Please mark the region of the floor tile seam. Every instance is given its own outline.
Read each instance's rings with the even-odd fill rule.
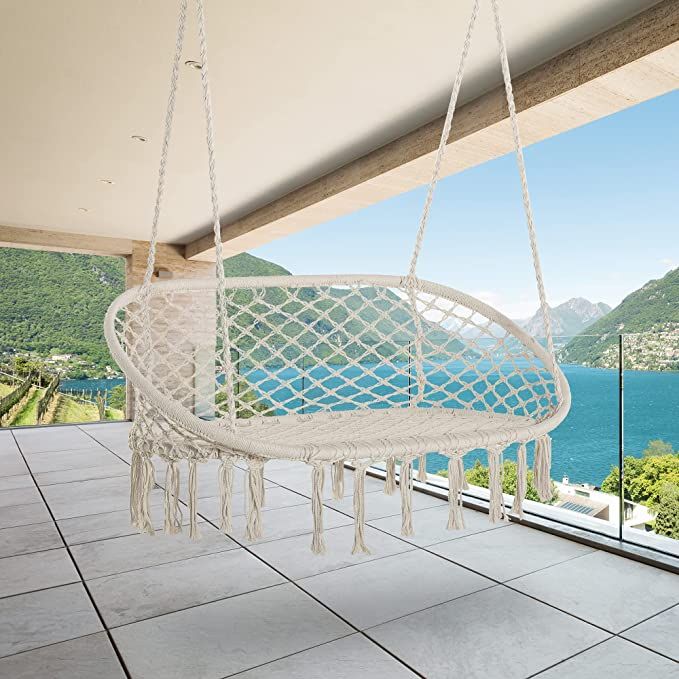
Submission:
[[[33,652],[48,648],[73,641],[102,634],[106,634],[106,630],[102,629],[95,632],[91,632],[83,635],[80,635],[63,640],[49,643],[44,645],[4,655],[0,655],[0,665],[3,659],[13,658]]]
[[[213,552],[209,552],[204,554],[198,554],[177,559],[172,559],[168,561],[163,561],[142,566],[136,568],[132,568],[87,578],[84,579],[88,583],[107,578],[109,578],[124,574],[137,572],[152,568],[159,566],[163,566],[180,563],[204,557],[212,556],[227,552],[236,551],[241,548],[235,544],[225,549],[219,549]]]
[[[2,556],[0,556],[0,562],[4,561],[2,560],[23,556],[29,556],[64,549],[66,549],[62,546],[55,547],[50,547],[42,549],[39,549]],[[43,525],[41,524],[32,524],[35,525]]]
[[[131,675],[124,661],[123,657],[106,625],[105,621],[87,584],[68,544],[65,539],[52,510],[47,503],[42,490],[38,485],[38,491],[42,498],[48,512],[77,574],[80,579],[80,583],[98,620],[101,627],[105,632],[117,658],[121,668],[127,679],[132,679]],[[26,459],[19,443],[16,439],[14,432],[11,432],[17,446],[25,464]],[[35,484],[35,476],[29,467],[29,472]]]

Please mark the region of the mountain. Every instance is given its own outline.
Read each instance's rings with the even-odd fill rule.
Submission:
[[[631,369],[661,370],[666,369],[679,370],[679,267],[667,273],[663,278],[647,282],[644,286],[628,295],[619,305],[605,316],[587,328],[586,333],[572,339],[561,352],[560,361],[599,367],[618,367],[618,334],[624,333],[625,367]],[[642,336],[634,333],[647,333]]]
[[[93,366],[95,370],[84,370],[85,374],[101,372],[104,366],[112,363],[103,336],[103,319],[110,302],[124,290],[125,266],[123,258],[37,251],[0,247],[0,352],[34,352],[43,357],[67,353],[75,355]],[[228,276],[285,275],[291,273],[279,265],[247,254],[241,254],[224,261],[225,271]]]
[[[570,300],[550,309],[552,332],[555,337],[571,337],[577,335],[608,313],[612,308],[603,302],[593,303],[581,297],[569,299]],[[544,337],[545,333],[541,309],[539,310],[530,319],[517,321],[529,334],[535,337]]]

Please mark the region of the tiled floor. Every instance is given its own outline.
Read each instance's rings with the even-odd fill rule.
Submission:
[[[679,576],[515,524],[490,525],[483,514],[467,510],[465,531],[446,531],[447,507],[443,501],[421,494],[414,496],[415,537],[401,538],[399,496],[384,496],[380,481],[366,480],[367,539],[371,555],[351,556],[353,535],[351,498],[333,501],[327,488],[324,517],[327,554],[316,557],[309,552],[311,524],[308,470],[297,465],[276,462],[266,466],[265,538],[252,545],[244,541],[243,495],[237,492],[233,538],[221,534],[214,525],[218,512],[215,464],[201,468],[199,483],[202,540],[190,541],[187,536],[140,536],[129,527],[127,423],[0,431],[0,678],[63,679],[218,679],[235,675],[250,679],[458,677],[462,679],[565,678],[580,679],[608,676],[618,679],[679,678]],[[157,526],[162,526],[162,489],[155,490],[150,503]],[[346,489],[349,494],[354,482],[347,471]],[[244,475],[239,469],[235,482],[242,488]],[[158,484],[164,484],[164,471],[158,468]]]

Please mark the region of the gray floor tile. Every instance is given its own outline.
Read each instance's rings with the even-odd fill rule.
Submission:
[[[493,582],[419,549],[319,575],[298,581],[300,585],[343,617],[361,629],[367,628],[457,597],[491,586]]]
[[[46,551],[7,557],[0,561],[0,597],[5,597],[35,590],[63,585],[79,581],[79,576],[66,550],[62,548]]]
[[[129,477],[123,476],[111,478],[86,480],[46,486],[42,488],[45,498],[57,520],[125,509],[129,509]],[[150,505],[162,504],[164,497],[163,490],[155,489],[151,494]]]
[[[71,469],[49,472],[35,474],[36,482],[41,486],[51,485],[76,481],[89,480],[102,478],[125,477],[129,477],[130,471],[130,466],[120,460],[112,463],[99,466]]]
[[[414,512],[413,519],[414,535],[402,538],[414,545],[423,547],[473,534],[507,527],[509,524],[505,522],[491,523],[487,514],[469,509],[463,509],[466,528],[458,530],[448,530],[448,504]],[[368,522],[373,526],[401,538],[401,518],[400,514]]]
[[[123,465],[126,464],[119,460],[111,453],[92,442],[91,448],[50,452],[43,452],[25,456],[26,460],[33,474],[45,474],[53,472],[84,469],[108,465],[117,462]]]
[[[430,679],[461,677],[465,679],[521,679],[548,667],[605,639],[607,635],[598,629],[502,586],[497,586],[378,626],[368,631],[370,636],[403,659],[412,667]]]
[[[93,679],[124,679],[125,675],[106,634],[102,632],[67,641],[0,659],[0,676],[16,679]]]
[[[40,427],[24,429],[18,429],[13,432],[19,446],[24,454],[53,451],[74,450],[84,448],[90,448],[94,445],[92,438],[74,426],[68,427]]]
[[[558,563],[593,552],[592,548],[530,528],[514,524],[500,531],[490,531],[431,546],[432,551],[491,578],[501,581],[507,581]]]
[[[289,490],[274,486],[275,487],[265,488],[265,503],[262,511],[266,512],[277,509],[299,505],[310,505],[310,500],[304,496]],[[199,499],[198,506],[199,513],[205,517],[213,521],[219,521],[221,504],[219,497],[208,497]],[[247,510],[247,498],[245,494],[234,494],[232,498],[232,517],[245,516]]]
[[[28,469],[22,458],[18,452],[14,453],[9,453],[0,455],[0,476],[4,477],[28,474]]]
[[[138,534],[139,530],[131,525],[129,508],[118,511],[82,516],[59,520],[58,524],[66,542],[70,545]],[[156,530],[161,531],[164,525],[164,508],[160,503],[150,506],[151,516]],[[183,525],[188,525],[189,520],[187,508],[183,507]],[[199,519],[199,523],[203,523],[203,519]]]
[[[372,554],[351,555],[354,538],[354,525],[348,525],[324,531],[326,555],[314,555],[310,553],[311,538],[308,534],[256,545],[252,547],[253,551],[290,578],[296,580],[367,561],[415,549],[415,547],[367,526],[366,531],[366,541]]]
[[[62,547],[63,543],[54,524],[50,522],[10,528],[0,529],[0,557],[13,556],[21,554]]]
[[[350,636],[304,651],[238,675],[239,679],[370,679],[409,679],[417,676],[379,647],[362,636],[355,634]]]
[[[248,544],[259,544],[285,538],[312,533],[313,529],[313,522],[310,504],[306,504],[278,509],[272,509],[262,513],[263,537],[259,540],[254,541]],[[353,523],[353,519],[344,515],[326,508],[323,513],[324,527],[328,529]],[[233,521],[233,535],[240,541],[244,540],[246,521],[244,516],[236,516]]]
[[[675,659],[679,663],[679,605],[678,605],[624,632],[623,636]]]
[[[538,675],[536,679],[599,679],[606,676],[616,679],[639,679],[650,678],[675,679],[679,678],[679,665],[652,652],[618,638],[612,638]]]
[[[604,552],[595,552],[512,581],[510,586],[613,632],[618,632],[637,623],[679,601],[679,576],[621,557]]]
[[[8,476],[4,477],[0,475],[0,491],[13,490],[23,488],[35,487],[32,477],[28,474],[21,474],[23,475]]]
[[[347,635],[352,630],[319,604],[292,585],[281,585],[115,629],[113,636],[132,675],[146,679],[184,679],[189,676],[204,679],[217,679]]]
[[[18,448],[17,448],[15,440],[10,431],[4,430],[6,431],[0,431],[0,458],[3,454],[18,453]]]
[[[191,540],[186,533],[175,535],[166,535],[161,533],[151,536],[144,534],[139,534],[76,545],[71,548],[73,556],[86,580],[189,558],[237,548],[237,544],[208,524],[202,524],[200,528],[202,536],[200,540]]]
[[[269,463],[265,467],[265,477],[282,486],[311,497],[311,466],[296,462],[294,466],[281,469],[269,470]],[[345,468],[344,479],[344,498],[351,498],[353,493],[353,485],[354,475],[352,470]],[[366,475],[365,488],[367,495],[384,489],[384,482]],[[325,482],[323,492],[323,498],[330,501],[333,497],[330,469],[326,467]]]
[[[394,495],[386,495],[382,492],[366,493],[365,504],[365,515],[367,522],[389,516],[400,515],[401,511],[400,495],[397,491]],[[431,507],[440,506],[447,504],[444,500],[418,492],[413,492],[412,501],[412,506],[415,511]],[[327,500],[325,504],[342,512],[353,516],[353,500],[352,496],[347,496],[342,500]],[[414,517],[414,524],[417,517]]]
[[[284,578],[242,548],[123,573],[89,581],[90,591],[108,627],[114,627],[172,612],[285,582]]]
[[[3,508],[0,512],[0,529],[10,527],[21,526],[51,521],[51,517],[44,503],[41,502],[24,505],[17,505]]]
[[[37,502],[43,502],[38,489],[34,486],[30,487],[27,487],[9,490],[0,491],[0,509],[11,506],[29,504]]]
[[[102,630],[101,624],[81,583],[19,595],[0,600],[0,657],[94,633]]]

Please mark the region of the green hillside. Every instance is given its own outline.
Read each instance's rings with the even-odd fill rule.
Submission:
[[[617,366],[617,343],[619,334],[625,334],[626,368],[659,370],[664,369],[679,370],[679,268],[667,273],[662,279],[652,280],[625,298],[623,302],[601,319],[587,328],[584,333],[572,339],[561,352],[560,358],[562,362],[612,368]],[[644,335],[635,335],[635,333],[649,333]]]
[[[103,318],[110,303],[124,288],[124,260],[120,258],[0,248],[0,353],[33,352],[42,357],[58,354],[73,354],[89,364],[79,369],[82,373],[94,375],[112,362],[103,337]],[[248,254],[242,254],[225,261],[225,271],[228,276],[271,275],[284,275],[290,272],[275,264]]]

